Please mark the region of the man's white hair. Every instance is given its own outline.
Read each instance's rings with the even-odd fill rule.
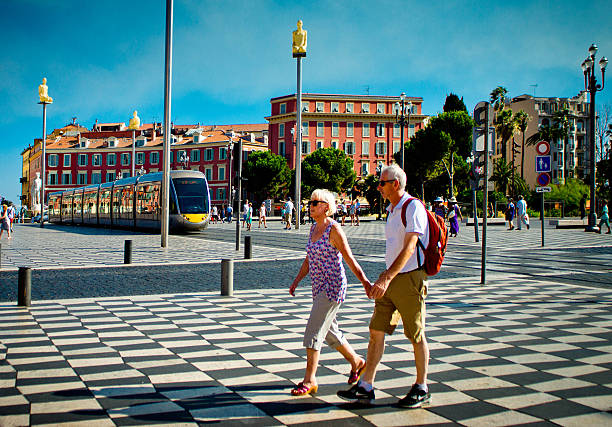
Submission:
[[[381,178],[384,173],[387,173],[387,178],[390,179],[398,180],[400,189],[405,189],[406,183],[406,174],[398,164],[394,163],[383,168],[381,172]]]

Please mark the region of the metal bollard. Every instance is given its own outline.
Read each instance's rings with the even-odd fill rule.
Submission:
[[[1,254],[2,250],[1,252],[2,247],[0,243],[0,270],[2,267],[1,263],[2,257],[2,252]]]
[[[27,267],[19,267],[18,274],[18,306],[24,306],[29,307],[31,304],[31,268]]]
[[[252,236],[248,235],[244,237],[246,238],[245,239],[244,258],[247,259],[251,259],[252,257],[252,252],[251,237]]]
[[[132,262],[132,240],[125,240],[124,251],[124,264],[131,264]]]
[[[221,296],[233,296],[233,279],[234,265],[232,259],[223,259],[221,265]]]

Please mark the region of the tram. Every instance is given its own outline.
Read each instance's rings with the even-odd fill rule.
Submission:
[[[110,182],[57,192],[49,193],[49,222],[56,223],[140,229],[161,230],[162,172],[155,172],[136,177],[130,177]],[[210,218],[210,190],[205,175],[199,171],[181,170],[172,170],[170,174],[170,194],[169,213],[170,231],[175,232],[206,229]]]

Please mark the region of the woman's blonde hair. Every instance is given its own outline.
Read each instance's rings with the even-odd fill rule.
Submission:
[[[326,202],[328,206],[326,213],[327,216],[332,216],[336,211],[336,207],[335,196],[329,191],[325,189],[317,189],[312,192],[310,199],[314,199],[321,200]]]

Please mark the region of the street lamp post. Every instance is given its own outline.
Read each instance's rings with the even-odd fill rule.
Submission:
[[[595,93],[603,90],[605,81],[604,79],[605,71],[608,61],[604,56],[599,62],[599,66],[601,70],[601,86],[597,82],[595,71],[595,57],[597,50],[597,46],[592,44],[589,50],[589,55],[581,66],[584,74],[585,90],[590,93],[589,120],[589,134],[590,146],[591,168],[590,179],[591,177],[590,193],[591,203],[588,224],[584,231],[591,232],[595,232],[599,230],[596,224],[597,217],[596,210],[596,157],[595,134]]]
[[[301,184],[302,128],[301,116],[302,108],[302,79],[301,64],[302,58],[306,58],[307,46],[307,31],[302,27],[303,23],[299,19],[297,23],[297,29],[292,34],[292,56],[296,58],[297,64],[296,117],[296,147],[295,156],[296,160],[295,169],[296,176],[295,187],[295,207],[296,211],[295,220],[295,229],[300,230],[300,224],[301,188]]]
[[[234,137],[233,132],[228,136],[228,144],[227,148],[229,160],[228,158],[228,170],[227,174],[228,178],[228,190],[227,195],[228,205],[232,204],[232,168],[233,150],[234,144],[233,137]]]
[[[46,106],[53,103],[53,99],[48,95],[48,88],[46,84],[47,80],[44,77],[42,83],[39,87],[39,102],[43,107],[43,130],[41,144],[41,169],[42,175],[40,191],[40,226],[42,229],[44,226],[44,213],[46,174]]]
[[[400,126],[400,145],[401,157],[400,155],[401,163],[401,168],[405,170],[404,165],[404,126],[410,124],[410,112],[412,105],[409,100],[407,104],[405,101],[407,97],[403,91],[400,96],[400,102],[395,102],[396,112],[396,121]],[[406,119],[406,109],[408,114]]]

